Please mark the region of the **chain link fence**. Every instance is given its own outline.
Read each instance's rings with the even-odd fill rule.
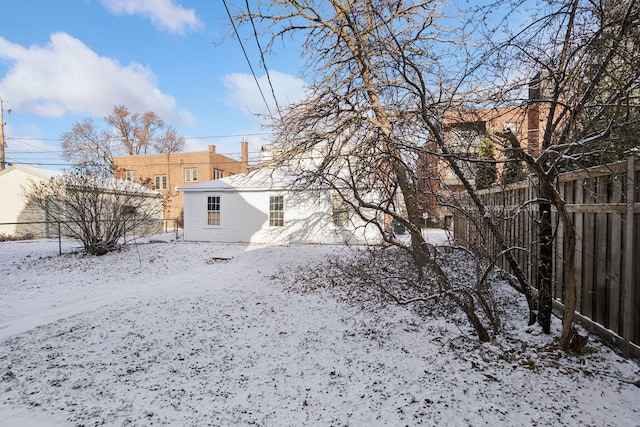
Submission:
[[[26,259],[34,259],[46,257],[59,256],[65,253],[79,252],[83,250],[82,242],[68,237],[63,234],[66,227],[74,224],[54,221],[0,223],[0,263],[20,262]],[[140,237],[158,234],[170,234],[173,239],[178,240],[181,232],[176,219],[158,219],[144,226],[139,233],[125,235],[122,244],[135,241]]]

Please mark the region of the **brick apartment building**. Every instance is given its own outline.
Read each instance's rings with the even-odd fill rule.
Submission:
[[[195,152],[185,152],[121,156],[114,158],[117,177],[141,184],[160,192],[164,195],[164,219],[181,219],[183,210],[182,193],[176,192],[176,187],[180,187],[230,176],[248,171],[248,145],[247,141],[241,141],[241,161],[216,153],[216,145],[209,145],[207,151]]]
[[[539,144],[538,139],[540,132],[540,128],[544,123],[544,116],[538,105],[529,107],[519,107],[483,110],[463,113],[445,120],[444,127],[444,136],[453,153],[459,155],[463,158],[477,158],[478,150],[482,138],[509,129],[516,134],[524,146],[535,149]],[[452,215],[448,208],[439,202],[437,195],[443,196],[465,190],[464,186],[445,160],[441,156],[434,154],[425,154],[418,160],[417,171],[421,189],[419,197],[419,202],[423,209],[426,222],[430,225],[439,225],[450,226]],[[475,186],[473,163],[458,162],[471,184]],[[505,153],[498,144],[495,153],[495,159],[500,161],[505,159]],[[439,152],[438,148],[432,143],[428,143],[429,152]],[[497,164],[498,172],[502,170],[503,164]]]

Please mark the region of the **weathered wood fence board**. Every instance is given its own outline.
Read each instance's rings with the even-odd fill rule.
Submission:
[[[596,328],[620,344],[624,351],[640,355],[640,155],[632,154],[628,160],[589,169],[562,174],[557,178],[557,186],[571,216],[577,236],[576,254],[577,310],[584,317],[591,320]],[[539,214],[535,178],[530,177],[528,181],[504,187],[495,186],[490,189],[479,191],[479,195],[497,223],[532,285],[536,287],[539,250],[537,239]],[[508,266],[500,250],[499,243],[491,234],[467,195],[457,196],[461,210],[454,215],[454,235],[457,241],[489,259],[495,259],[498,266],[508,270]],[[565,279],[564,260],[564,228],[553,211],[554,241],[553,297],[561,306]]]

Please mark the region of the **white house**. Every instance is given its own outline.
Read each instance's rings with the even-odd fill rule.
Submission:
[[[241,242],[251,243],[282,244],[316,243],[321,244],[378,244],[383,241],[378,228],[350,212],[338,197],[333,197],[329,189],[308,189],[296,188],[292,177],[267,169],[252,172],[179,188],[177,190],[183,192],[184,220],[184,240],[196,241]]]
[[[45,212],[28,204],[28,202],[25,191],[30,182],[36,182],[49,179],[60,174],[60,172],[18,165],[14,165],[4,170],[0,171],[0,224],[7,224],[0,226],[0,234],[4,234],[10,236],[20,236],[29,232],[32,227],[25,227],[15,223],[27,222],[47,221]]]
[[[14,165],[0,172],[0,235],[20,238],[49,237],[58,233],[58,229],[52,223],[43,224],[52,220],[49,209],[43,209],[36,204],[30,203],[27,194],[31,186],[40,182],[54,179],[63,181],[66,173],[19,165]],[[153,211],[158,211],[155,216],[158,221],[156,228],[160,231],[162,223],[162,194],[137,184],[121,181],[122,185],[114,187],[133,194],[141,193],[148,197],[150,206],[154,206]],[[105,180],[102,189],[106,195],[114,191],[113,187],[115,180]],[[56,209],[53,200],[50,209]],[[39,227],[32,223],[43,223]]]

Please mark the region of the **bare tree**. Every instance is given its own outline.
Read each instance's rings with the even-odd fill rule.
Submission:
[[[164,128],[165,124],[156,113],[152,112],[138,113],[131,113],[124,105],[116,105],[113,109],[112,113],[105,117],[106,122],[114,129],[116,138],[119,139],[127,154],[134,155],[147,154],[147,152],[152,146],[156,132]]]
[[[505,30],[506,38],[497,42],[494,28],[485,28],[487,36],[485,43],[491,48],[489,57],[494,71],[503,76],[517,68],[522,74],[494,92],[494,99],[507,99],[511,102],[520,102],[540,117],[540,129],[537,124],[527,139],[522,139],[508,131],[500,134],[509,149],[526,163],[538,181],[540,262],[538,268],[541,324],[546,332],[550,330],[553,239],[552,206],[556,211],[564,231],[564,317],[560,346],[566,349],[571,345],[572,325],[576,303],[576,235],[571,216],[556,183],[557,173],[620,158],[628,148],[636,145],[640,114],[640,50],[637,42],[639,35],[640,9],[636,0],[608,1],[555,0],[546,2],[535,9],[527,9],[531,15],[524,25],[513,31]],[[496,2],[490,5],[515,14],[518,10],[511,8],[511,2]],[[488,9],[480,8],[478,12],[483,15]]]
[[[444,82],[445,71],[439,62],[452,35],[444,32],[436,22],[439,18],[436,1],[407,2],[398,0],[373,1],[301,1],[289,0],[258,4],[257,9],[238,18],[263,22],[275,37],[295,34],[304,39],[304,53],[308,61],[311,80],[308,98],[284,109],[272,117],[275,156],[268,166],[291,169],[305,185],[327,187],[369,225],[378,227],[387,243],[404,249],[411,256],[420,281],[427,271],[434,276],[443,294],[453,299],[466,315],[481,341],[489,341],[490,335],[482,319],[491,318],[490,307],[480,303],[474,293],[459,290],[439,264],[435,254],[422,235],[423,209],[419,202],[419,179],[416,166],[435,129],[426,127],[420,119],[415,95],[398,63],[404,60],[417,61],[424,71],[421,76]],[[446,83],[425,103],[440,104],[443,98],[451,102],[454,90]],[[391,227],[392,220],[404,226],[410,235],[409,243],[394,234]]]
[[[635,0],[621,2],[566,0],[547,1],[536,11],[521,3],[499,0],[471,15],[472,25],[450,32],[444,26],[455,21],[443,19],[439,1],[372,0],[357,2],[335,0],[326,2],[289,0],[269,2],[241,18],[263,22],[276,37],[292,34],[302,35],[311,81],[309,97],[273,116],[277,154],[272,164],[294,168],[307,184],[331,186],[356,213],[385,232],[385,240],[410,252],[417,270],[430,268],[446,288],[448,281],[421,234],[420,177],[414,172],[424,153],[434,154],[445,160],[471,197],[517,279],[530,307],[529,324],[536,322],[535,303],[530,287],[512,248],[474,188],[469,165],[477,160],[471,151],[466,152],[448,138],[446,131],[454,122],[465,123],[475,110],[517,105],[536,112],[544,126],[520,139],[510,128],[499,134],[511,163],[524,162],[537,177],[538,187],[540,260],[538,290],[542,330],[549,331],[551,304],[552,205],[565,229],[565,314],[560,346],[569,349],[575,306],[575,235],[570,216],[554,182],[558,171],[578,167],[615,148],[619,152],[628,147],[638,126],[638,19],[638,7]],[[407,245],[388,232],[392,219],[406,226],[411,238]],[[478,323],[470,300],[460,302],[481,339],[488,336]],[[507,25],[518,12],[529,14],[522,27],[514,29]],[[499,9],[504,19],[472,19]],[[300,157],[313,158],[301,167]],[[479,40],[484,29],[488,38]]]
[[[147,154],[148,152],[169,153],[180,151],[185,146],[184,138],[180,137],[172,126],[168,125],[154,112],[132,113],[123,105],[115,105],[111,113],[105,117],[105,122],[109,128],[101,130],[95,123],[93,119],[88,118],[74,124],[72,130],[61,135],[63,152],[62,157],[89,173],[99,176],[114,176],[116,172],[113,157],[125,153],[129,155]]]
[[[169,154],[173,153],[178,152],[184,148],[185,142],[184,138],[178,135],[177,131],[171,126],[167,126],[165,132],[155,138],[152,144],[152,148],[158,153],[164,153]]]
[[[80,122],[75,122],[70,132],[62,133],[62,157],[66,160],[96,176],[109,176],[113,174],[114,166],[114,153],[117,153],[118,148],[112,137],[107,131],[98,129],[92,119],[88,118]]]
[[[101,178],[94,176],[67,173],[49,180],[32,183],[26,194],[30,202],[44,210],[49,219],[60,223],[62,234],[82,242],[85,252],[94,255],[102,255],[117,248],[123,243],[126,236],[141,235],[159,232],[162,228],[162,224],[158,222],[162,211],[162,197],[157,193],[128,181]]]

